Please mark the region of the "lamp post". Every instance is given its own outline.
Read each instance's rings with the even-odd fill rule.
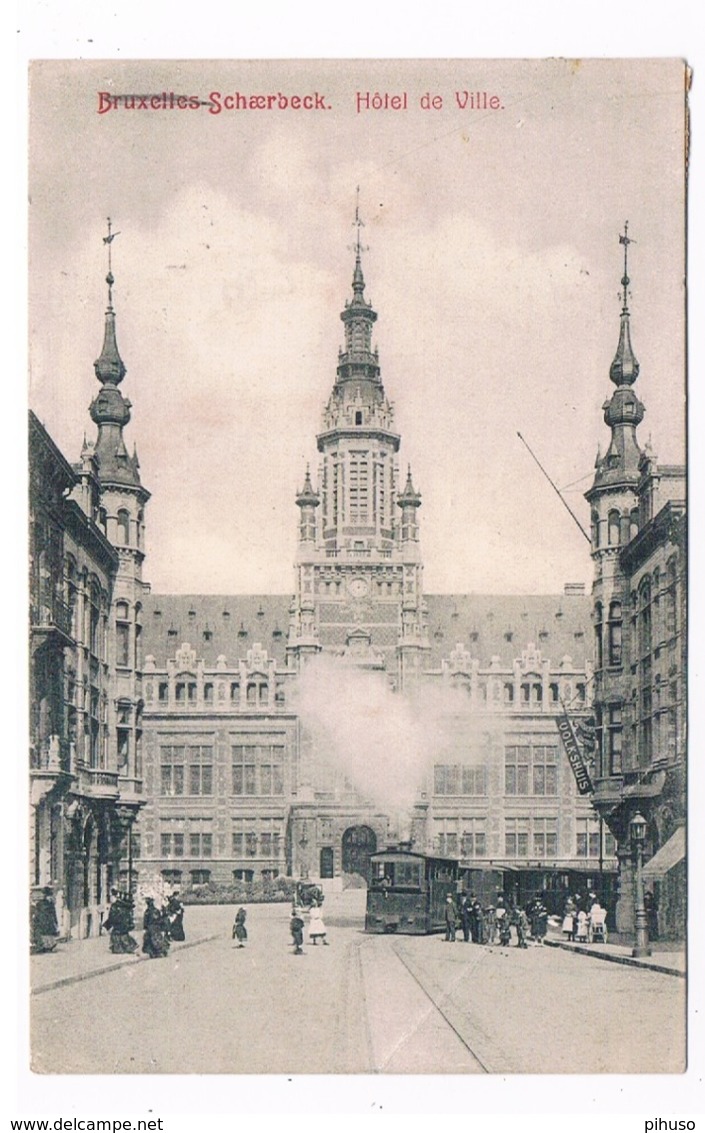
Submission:
[[[636,942],[632,952],[632,957],[642,957],[651,955],[651,951],[648,941],[647,918],[644,902],[644,894],[642,872],[643,851],[646,832],[646,821],[637,811],[630,823],[630,830],[632,851],[634,866],[635,929]]]

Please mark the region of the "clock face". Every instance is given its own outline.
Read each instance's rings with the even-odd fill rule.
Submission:
[[[348,587],[350,593],[353,597],[358,598],[364,597],[368,592],[368,583],[363,578],[354,578],[349,582]]]

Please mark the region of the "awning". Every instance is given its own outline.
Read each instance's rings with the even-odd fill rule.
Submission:
[[[685,826],[680,826],[670,838],[652,857],[643,867],[643,877],[650,880],[662,878],[672,869],[686,857],[686,838]]]

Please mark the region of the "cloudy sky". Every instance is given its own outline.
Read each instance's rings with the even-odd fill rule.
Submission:
[[[523,62],[364,62],[42,63],[33,66],[31,91],[30,256],[30,403],[70,460],[95,430],[86,410],[98,387],[91,365],[100,352],[106,295],[106,216],[120,233],[113,245],[118,341],[128,373],[121,389],[134,408],[126,439],[137,444],[144,485],[149,489],[147,577],[157,593],[290,592],[298,510],[293,501],[309,460],[315,469],[320,413],[333,383],[343,328],[338,315],[350,293],[355,189],[359,184],[367,293],[379,315],[375,330],[386,392],[396,405],[402,468],[409,462],[422,497],[421,530],[427,592],[557,592],[566,581],[590,581],[589,546],[516,436],[521,431],[586,528],[589,516],[582,494],[589,484],[598,445],[609,442],[600,407],[613,390],[607,374],[618,340],[622,264],[618,233],[629,218],[632,338],[642,368],[636,389],[648,412],[640,429],[664,463],[684,461],[684,93],[682,64],[667,61]],[[326,110],[114,110],[98,115],[98,91],[119,94],[172,92],[208,101],[210,94],[322,94]],[[407,94],[407,110],[357,110],[357,93]],[[473,110],[457,105],[461,91],[497,94],[501,110]],[[420,109],[425,92],[442,97],[442,109]]]

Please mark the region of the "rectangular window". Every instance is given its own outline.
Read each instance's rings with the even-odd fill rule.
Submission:
[[[213,838],[212,833],[208,830],[191,829],[189,836],[189,854],[191,857],[206,858],[212,857]]]
[[[505,856],[512,858],[523,858],[528,857],[529,839],[529,818],[507,818],[505,822]]]
[[[271,743],[261,742],[250,744],[233,744],[232,749],[232,794],[240,796],[275,796],[284,794],[284,766],[285,748],[282,743]]]
[[[557,819],[551,818],[534,818],[532,823],[533,831],[533,855],[539,858],[555,858],[557,854]]]
[[[529,770],[531,759],[531,747],[510,745],[505,748],[505,794],[510,795],[524,796],[529,794]]]
[[[557,775],[557,746],[537,744],[531,746],[523,745],[508,745],[505,749],[505,795],[524,796],[532,795],[547,796],[556,795],[558,790]]]
[[[620,775],[622,770],[622,745],[623,731],[621,706],[610,705],[608,711],[608,734],[607,738],[609,771],[609,775]]]
[[[590,817],[576,819],[576,856],[583,858],[599,858],[600,846],[600,834],[599,819]]]
[[[461,840],[461,856],[468,858],[481,858],[486,856],[486,820],[482,818],[463,818],[461,822],[462,835]]]
[[[434,768],[434,793],[438,795],[457,796],[484,796],[487,792],[487,770],[484,764],[477,765],[457,764],[448,765],[436,764]]]
[[[117,622],[116,627],[116,666],[129,667],[129,624]]]

